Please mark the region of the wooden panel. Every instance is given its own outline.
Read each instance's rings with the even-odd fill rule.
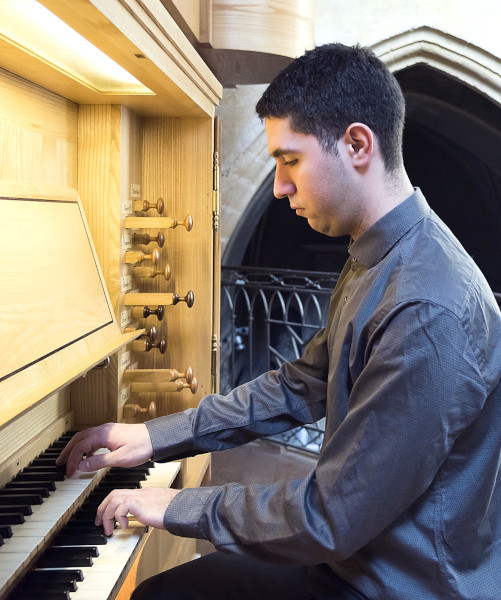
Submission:
[[[201,15],[200,0],[171,0],[171,2],[189,27],[194,36],[200,41],[200,19]],[[164,6],[166,4],[169,4],[164,2]]]
[[[77,158],[77,106],[73,103],[0,69],[0,95],[2,99],[0,103],[0,181],[76,188]]]
[[[124,263],[124,220],[130,205],[130,194],[131,184],[141,183],[142,118],[122,107],[114,105],[85,105],[79,107],[78,130],[78,183],[83,205],[89,222],[89,226],[104,275],[114,312],[119,324],[122,319],[124,278],[131,278],[131,266]],[[80,425],[93,425],[108,421],[121,421],[123,404],[121,378],[123,360],[127,366],[129,348],[125,348],[112,357],[110,367],[104,371],[91,373],[85,380],[77,382],[72,389],[76,422]]]
[[[0,244],[2,254],[6,259],[0,295],[0,330],[2,343],[7,350],[0,373],[0,395],[3,401],[0,413],[0,425],[4,424],[36,403],[88,371],[105,358],[136,337],[134,333],[120,334],[110,304],[105,285],[78,199],[74,191],[67,190],[67,198],[54,199],[42,194],[42,200],[31,198],[30,185],[18,186],[0,184],[0,210],[4,229]],[[17,238],[22,231],[26,236],[24,244],[19,244]],[[35,186],[36,195],[40,193],[39,187]],[[12,264],[16,269],[6,267]]]
[[[146,356],[137,356],[139,368],[172,368],[182,372],[190,365],[198,381],[198,392],[194,396],[188,389],[177,393],[156,394],[159,414],[168,414],[196,405],[201,398],[211,392],[212,289],[213,285],[212,240],[212,123],[210,119],[165,119],[145,119],[143,150],[143,198],[154,201],[161,196],[167,205],[164,214],[182,219],[189,213],[193,218],[193,229],[188,232],[182,227],[165,230],[166,242],[161,252],[160,265],[167,263],[171,266],[172,276],[169,282],[153,280],[141,282],[141,292],[177,293],[182,297],[191,289],[194,293],[194,306],[190,309],[183,303],[166,307],[165,321],[157,324],[167,340],[167,350],[164,355]],[[152,398],[145,394],[139,394],[142,405],[146,407]],[[151,235],[156,235],[157,230],[147,230]]]
[[[121,107],[114,105],[100,105],[96,106],[80,106],[78,120],[78,187],[96,249],[99,262],[103,271],[115,314],[118,313],[119,266],[120,236],[121,170]]]
[[[86,337],[114,320],[96,267],[90,240],[84,223],[80,205],[75,202],[0,198],[0,221],[4,226],[0,240],[0,255],[6,259],[0,277],[0,333],[3,347],[10,350],[4,354],[0,367],[0,381],[33,362],[37,362],[79,339]],[[23,243],[19,244],[19,233],[22,232]]]

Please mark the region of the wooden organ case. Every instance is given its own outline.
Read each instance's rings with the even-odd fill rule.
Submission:
[[[137,79],[131,88],[104,89],[28,48],[4,30],[0,14],[0,232],[3,260],[0,269],[0,336],[3,354],[0,375],[0,488],[5,486],[63,433],[110,421],[139,422],[196,406],[202,397],[217,390],[219,317],[218,142],[215,108],[223,93],[220,85],[176,25],[160,0],[39,0],[36,8],[49,11]],[[125,600],[141,579],[194,557],[195,541],[178,538],[160,530],[144,531],[109,594],[95,597]],[[83,502],[86,492],[72,502],[72,509],[54,517],[54,523],[23,559],[11,561],[7,554],[15,536],[5,539],[0,549],[0,600],[7,598]],[[210,456],[198,456],[173,466],[170,480],[178,487],[199,486],[210,473]],[[40,22],[44,37],[53,33]],[[2,4],[23,4],[22,0]]]

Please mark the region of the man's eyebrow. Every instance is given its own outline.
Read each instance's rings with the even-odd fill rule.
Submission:
[[[282,148],[278,148],[273,151],[270,155],[271,157],[276,158],[277,158],[284,155],[294,154],[298,152],[297,150],[293,149]]]

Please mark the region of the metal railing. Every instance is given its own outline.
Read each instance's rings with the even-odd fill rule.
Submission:
[[[299,358],[309,340],[326,322],[330,297],[338,277],[338,273],[312,272],[245,267],[222,267],[221,310],[221,393],[225,394],[235,387],[250,380],[271,369],[276,369],[285,362]],[[272,438],[274,441],[318,454],[322,442],[324,426],[322,422],[299,428]]]
[[[270,269],[253,267],[222,267],[221,310],[221,393],[225,394],[235,387],[250,380],[271,369],[275,369],[285,362],[299,358],[309,340],[326,322],[330,297],[339,273],[312,272]],[[301,427],[271,438],[279,443],[315,453],[319,453],[323,438],[324,425],[323,420],[315,424]],[[494,292],[496,299],[501,307],[501,293]]]

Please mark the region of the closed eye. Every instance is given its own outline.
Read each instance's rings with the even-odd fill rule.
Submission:
[[[289,161],[284,161],[283,165],[286,166],[294,166],[298,161],[298,159],[293,159]]]

